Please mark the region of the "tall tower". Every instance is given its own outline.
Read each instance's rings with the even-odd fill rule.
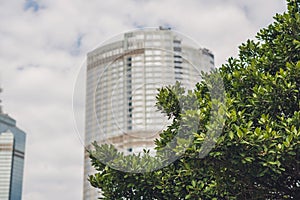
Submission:
[[[156,29],[151,29],[139,30],[126,33],[120,39],[100,47],[88,53],[87,60],[86,110],[85,131],[85,144],[87,148],[92,148],[90,144],[94,141],[100,143],[109,143],[115,145],[119,150],[125,153],[136,153],[145,148],[151,150],[154,146],[154,140],[168,122],[166,118],[155,108],[157,88],[175,83],[176,81],[180,81],[186,88],[191,89],[200,79],[200,71],[208,71],[214,67],[214,56],[209,50],[196,48],[190,45],[181,36],[167,28],[160,28]],[[95,173],[90,164],[90,160],[87,153],[85,153],[84,164],[84,200],[95,200],[100,195],[97,191],[91,187],[87,179],[89,175]]]
[[[0,200],[22,200],[22,194],[23,172],[24,166],[25,144],[26,136],[23,131],[16,127],[16,121],[3,112],[0,104]]]

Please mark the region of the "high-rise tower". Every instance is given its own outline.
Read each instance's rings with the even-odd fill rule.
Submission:
[[[6,114],[4,114],[2,110],[0,104],[0,200],[22,200],[22,193],[23,173],[24,165],[25,143],[26,137],[25,133],[16,126],[16,121]]]
[[[191,89],[200,79],[200,71],[208,71],[214,67],[214,56],[209,50],[196,48],[190,45],[183,37],[167,28],[161,28],[155,29],[148,29],[129,32],[124,34],[121,39],[106,44],[88,53],[87,58],[86,115],[85,126],[85,144],[87,148],[91,148],[90,144],[94,141],[100,143],[109,143],[113,144],[121,151],[125,153],[132,153],[139,152],[144,148],[150,149],[154,147],[154,140],[167,123],[167,119],[159,112],[156,112],[155,101],[155,97],[157,93],[157,88],[168,85],[173,84],[177,81],[181,82],[184,87]],[[90,164],[90,160],[86,152],[84,162],[84,200],[92,200],[97,199],[98,194],[96,190],[92,188],[87,180],[89,174],[94,172]]]

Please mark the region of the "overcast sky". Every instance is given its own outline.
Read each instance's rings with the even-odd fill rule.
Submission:
[[[23,200],[51,200],[55,199],[72,200],[82,200],[83,149],[74,127],[72,105],[72,94],[78,71],[85,58],[86,53],[98,44],[116,34],[139,27],[157,27],[161,25],[166,25],[193,38],[203,47],[210,49],[215,55],[217,67],[225,62],[226,58],[237,55],[237,46],[249,38],[253,38],[257,31],[272,22],[272,16],[276,13],[283,13],[286,9],[285,0],[137,0],[11,0],[0,0],[0,64],[1,84],[5,91],[1,96],[3,100],[4,111],[17,120],[18,126],[27,132],[27,139]]]

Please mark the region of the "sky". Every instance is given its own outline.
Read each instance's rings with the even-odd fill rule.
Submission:
[[[4,91],[1,97],[4,111],[17,120],[17,125],[27,133],[26,152],[23,191],[23,200],[51,200],[55,199],[72,200],[82,199],[83,174],[83,146],[80,140],[83,134],[75,125],[72,101],[74,88],[78,88],[82,80],[77,81],[78,87],[75,84],[80,69],[88,52],[104,41],[117,34],[140,27],[150,27],[167,26],[192,38],[202,47],[208,48],[214,53],[216,66],[226,62],[229,57],[237,55],[238,46],[249,38],[253,38],[258,31],[272,22],[275,13],[283,13],[286,9],[286,4],[284,0],[175,0],[38,0],[0,0],[0,84]],[[83,116],[83,103],[80,98],[74,108],[77,116]]]

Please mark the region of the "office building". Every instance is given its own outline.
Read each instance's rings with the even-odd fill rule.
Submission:
[[[107,143],[115,145],[118,149],[126,154],[141,152],[142,148],[153,150],[154,144],[154,139],[158,136],[159,132],[165,128],[169,121],[155,108],[157,88],[175,83],[176,81],[180,81],[184,87],[191,89],[200,79],[200,71],[208,71],[214,67],[214,56],[209,50],[195,47],[187,39],[167,28],[161,28],[138,30],[126,33],[114,41],[105,44],[88,53],[87,58],[86,100],[85,133],[85,144],[87,148],[92,148],[90,144],[95,140],[100,144]],[[84,160],[84,200],[95,200],[99,195],[96,190],[92,188],[87,180],[89,174],[93,174],[94,171],[90,164],[90,160],[86,152]]]
[[[21,200],[22,198],[23,171],[24,165],[25,144],[26,134],[16,126],[16,121],[6,114],[4,114],[0,104],[0,200]]]

